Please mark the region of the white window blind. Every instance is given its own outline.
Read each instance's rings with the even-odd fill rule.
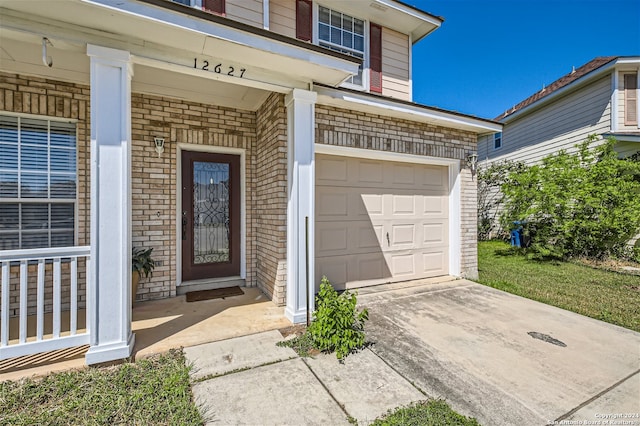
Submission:
[[[72,123],[25,117],[5,116],[0,115],[0,250],[73,246],[75,238],[76,170],[76,125]]]

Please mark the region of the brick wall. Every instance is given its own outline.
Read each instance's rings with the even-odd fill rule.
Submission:
[[[247,267],[246,286],[256,286],[254,237],[255,233],[253,199],[255,192],[255,162],[256,126],[255,113],[216,106],[134,93],[132,99],[132,196],[133,246],[154,248],[154,256],[160,263],[149,280],[142,280],[138,291],[137,300],[147,300],[164,298],[176,295],[177,270],[176,265],[177,245],[176,212],[178,199],[177,184],[178,144],[185,144],[187,149],[197,150],[199,146],[209,146],[245,149],[246,215],[246,263]],[[165,137],[165,151],[159,159],[153,143],[154,137]]]
[[[77,153],[77,205],[76,232],[78,245],[88,245],[90,229],[89,220],[90,189],[89,176],[90,115],[89,104],[90,93],[88,86],[8,73],[0,72],[0,112],[20,113],[24,116],[36,115],[48,118],[64,118],[76,121]],[[10,268],[10,315],[17,315],[19,308],[19,283],[18,272],[19,268],[15,266]],[[28,265],[28,314],[35,314],[37,295],[36,285],[37,277],[37,265]],[[61,303],[63,309],[69,309],[70,293],[69,263],[63,263],[61,267],[62,277],[61,283],[62,293]],[[52,264],[47,264],[45,268],[45,312],[52,312]],[[86,300],[85,274],[84,261],[79,262],[78,305],[84,308]]]
[[[460,160],[463,165],[469,151],[476,151],[477,137],[474,133],[461,130],[451,129],[412,121],[353,111],[322,105],[316,105],[316,143],[357,148]],[[475,179],[468,169],[463,168],[461,172],[461,242],[462,252],[461,267],[463,275],[472,278],[477,277],[477,240],[476,236],[477,218],[477,188]]]
[[[255,241],[257,266],[258,284],[266,294],[271,295],[273,301],[279,305],[285,305],[286,275],[287,179],[287,119],[283,95],[273,93],[257,111],[256,187],[256,237]]]

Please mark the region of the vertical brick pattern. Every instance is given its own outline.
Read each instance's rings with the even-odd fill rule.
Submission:
[[[256,186],[256,236],[255,240],[258,284],[265,293],[271,296],[273,301],[279,305],[285,305],[286,275],[287,180],[287,119],[283,95],[273,93],[257,111]]]
[[[316,105],[316,143],[357,148],[460,160],[463,166],[468,152],[477,150],[477,137],[475,133],[406,120],[358,112],[322,105]],[[463,168],[461,172],[461,240],[462,251],[461,267],[463,276],[471,278],[477,277],[477,188],[475,179],[468,169]]]
[[[198,145],[245,149],[246,233],[247,237],[246,254],[247,275],[246,286],[255,286],[255,246],[251,243],[255,238],[253,198],[255,193],[254,174],[254,155],[256,140],[256,113],[156,96],[133,93],[132,98],[132,197],[133,245],[139,247],[154,247],[154,258],[159,261],[152,278],[141,280],[136,300],[149,300],[170,297],[176,294],[177,271],[176,266],[177,244],[177,210],[178,144],[191,144],[197,151]],[[165,137],[165,151],[159,159],[154,146],[154,137]]]
[[[0,113],[6,112],[37,115],[48,118],[64,118],[76,121],[77,159],[77,205],[76,232],[78,245],[89,245],[90,221],[90,192],[90,155],[89,151],[90,139],[90,112],[89,108],[90,90],[88,86],[16,74],[0,72]],[[19,314],[19,288],[18,265],[10,269],[10,315],[14,316]],[[35,314],[37,293],[36,287],[37,273],[37,265],[28,265],[28,314]],[[69,263],[63,263],[61,267],[62,279],[62,309],[68,309],[70,305],[70,286]],[[78,266],[78,305],[84,308],[86,301],[86,282],[84,261],[80,260]],[[52,264],[47,264],[45,270],[45,312],[52,312]]]

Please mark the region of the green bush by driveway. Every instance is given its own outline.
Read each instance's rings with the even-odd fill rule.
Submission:
[[[640,332],[640,276],[623,274],[601,270],[568,262],[531,260],[511,252],[507,243],[497,241],[479,242],[478,251],[479,275],[478,282],[482,284],[607,322]]]

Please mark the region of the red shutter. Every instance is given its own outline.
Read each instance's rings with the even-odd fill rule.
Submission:
[[[207,11],[223,15],[225,14],[225,0],[203,0],[203,9]]]
[[[369,56],[370,66],[370,91],[373,92],[382,93],[382,29],[379,25],[371,23],[370,26],[370,52]]]
[[[312,0],[296,0],[296,38],[306,41],[311,42],[312,40]]]
[[[624,125],[638,125],[637,112],[638,101],[637,98],[637,74],[624,74]]]

